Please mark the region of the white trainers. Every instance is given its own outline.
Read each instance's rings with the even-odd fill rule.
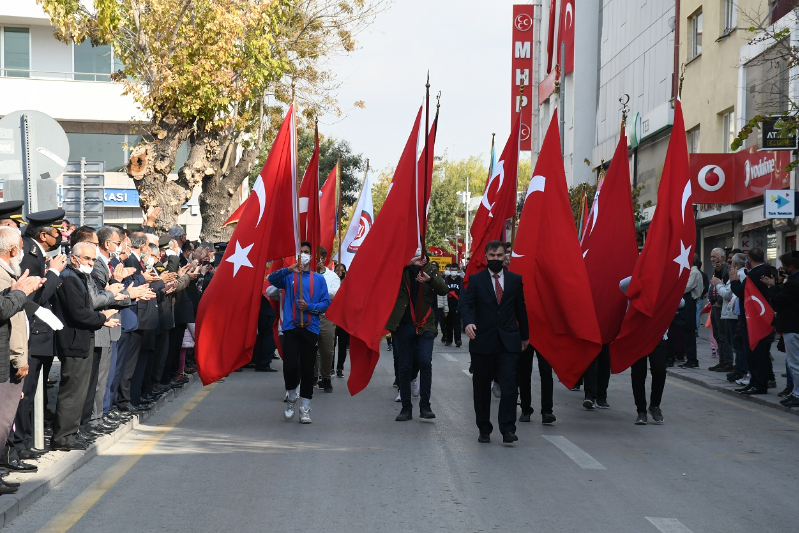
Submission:
[[[284,412],[284,416],[285,420],[289,421],[293,419],[295,415],[295,407],[299,398],[299,396],[293,400],[290,398],[286,398],[286,407]]]
[[[300,413],[299,422],[303,424],[308,424],[313,423],[310,416],[311,406],[305,407],[301,406],[299,409]]]
[[[411,381],[411,392],[413,397],[418,397],[420,396],[420,392],[418,378]]]
[[[750,376],[748,373],[746,376],[742,378],[735,381],[736,384],[744,386],[749,385],[750,381]]]
[[[401,393],[398,391],[395,401],[396,402],[401,402]]]

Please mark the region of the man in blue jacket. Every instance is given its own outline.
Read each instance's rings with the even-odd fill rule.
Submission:
[[[314,372],[320,329],[320,315],[324,313],[330,304],[330,300],[324,276],[311,271],[309,267],[311,260],[311,244],[303,241],[300,248],[301,254],[301,263],[277,271],[268,276],[269,282],[275,287],[284,291],[282,332],[284,363],[284,379],[288,397],[284,414],[286,420],[293,419],[298,398],[296,387],[300,386],[300,422],[306,424],[311,422],[310,414],[314,383]]]

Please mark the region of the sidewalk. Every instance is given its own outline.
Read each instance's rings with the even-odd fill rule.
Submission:
[[[111,434],[100,437],[85,451],[50,451],[36,461],[28,461],[38,466],[38,472],[31,474],[9,474],[5,479],[9,481],[22,483],[16,494],[0,496],[0,528],[4,527],[35,502],[49,492],[68,476],[93,458],[111,447],[126,436],[131,431],[163,409],[166,403],[172,401],[178,396],[193,388],[195,383],[200,381],[196,374],[190,374],[190,381],[181,388],[170,390],[155,402],[154,408],[122,425]],[[52,387],[47,394],[54,397],[58,387]],[[57,377],[57,373],[50,372]]]
[[[778,402],[783,399],[776,395],[786,387],[786,378],[781,376],[786,372],[785,365],[785,354],[776,349],[776,343],[772,344],[771,353],[773,360],[773,368],[777,384],[776,389],[769,389],[769,394],[765,395],[750,396],[738,394],[734,389],[742,387],[734,383],[729,383],[726,379],[726,372],[717,372],[709,371],[708,368],[717,364],[719,359],[711,357],[711,351],[709,339],[710,328],[705,328],[703,319],[703,324],[700,328],[697,340],[697,352],[699,363],[699,368],[691,369],[674,367],[667,370],[668,377],[686,381],[733,396],[743,401],[749,401],[781,410],[799,416],[799,409],[787,409]]]

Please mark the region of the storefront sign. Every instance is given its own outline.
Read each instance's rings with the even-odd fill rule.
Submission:
[[[796,193],[792,190],[767,190],[764,195],[764,206],[765,218],[769,219],[778,218],[792,218],[796,216]]]
[[[140,207],[139,200],[139,195],[137,189],[125,189],[105,188],[103,196],[104,205],[107,207]]]
[[[791,162],[790,153],[774,151],[759,152],[752,149],[732,154],[690,154],[690,170],[692,182],[692,201],[697,204],[733,204],[763,195],[768,190],[780,190],[790,186],[790,173],[784,170]]]
[[[516,113],[522,112],[520,144],[520,150],[531,150],[532,146],[531,128],[532,124],[532,99],[533,93],[531,86],[533,79],[532,74],[534,37],[533,33],[534,5],[513,5],[512,55],[511,124],[515,122]],[[524,94],[520,94],[520,86],[524,86]]]
[[[771,117],[762,121],[762,150],[794,150],[799,148],[799,141],[795,130],[788,135],[784,136],[780,135],[780,128],[775,127],[776,124],[787,119],[793,123],[794,121],[788,117]]]

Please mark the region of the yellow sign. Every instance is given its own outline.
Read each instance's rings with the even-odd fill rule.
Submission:
[[[431,262],[434,262],[438,264],[440,273],[443,273],[445,269],[448,265],[452,264],[452,258],[448,257],[438,257],[432,256],[434,257],[430,257]]]

